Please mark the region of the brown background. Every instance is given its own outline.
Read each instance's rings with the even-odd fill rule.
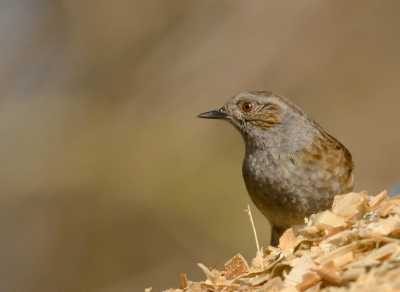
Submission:
[[[399,149],[400,145],[400,1],[250,1],[228,0],[219,1],[157,0],[135,1],[5,0],[0,3],[1,23],[0,46],[0,162],[0,291],[141,291],[150,286],[156,291],[179,286],[179,273],[186,273],[192,281],[205,278],[196,263],[201,262],[209,266],[220,265],[240,251],[249,261],[255,254],[255,245],[248,216],[243,211],[250,202],[242,182],[241,169],[244,147],[240,135],[227,123],[196,119],[197,114],[220,107],[228,98],[242,92],[256,90],[271,90],[288,97],[301,107],[328,132],[343,142],[351,151],[356,163],[356,190],[366,189],[373,195],[393,185],[400,177]],[[262,247],[266,247],[269,241],[267,221],[252,207]]]

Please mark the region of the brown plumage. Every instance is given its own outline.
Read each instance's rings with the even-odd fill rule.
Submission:
[[[224,119],[234,125],[242,135],[245,143],[246,149],[243,165],[243,175],[248,193],[256,206],[268,219],[272,227],[271,244],[276,246],[283,232],[292,225],[299,225],[304,224],[304,218],[316,212],[330,208],[333,202],[333,196],[352,191],[354,163],[350,153],[338,140],[328,134],[313,120],[292,102],[286,98],[271,92],[251,92],[237,95],[229,100],[221,109],[202,114],[198,117]]]

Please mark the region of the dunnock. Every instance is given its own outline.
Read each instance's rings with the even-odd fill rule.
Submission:
[[[252,92],[240,94],[228,100],[221,109],[203,113],[197,117],[226,120],[242,133],[246,148],[242,171],[246,187],[250,197],[259,210],[269,221],[271,225],[271,245],[277,246],[280,238],[284,231],[292,225],[299,225],[304,224],[304,218],[319,211],[329,209],[332,205],[334,196],[352,191],[354,163],[350,152],[336,139],[325,132],[320,126],[298,107],[287,98],[271,92]]]

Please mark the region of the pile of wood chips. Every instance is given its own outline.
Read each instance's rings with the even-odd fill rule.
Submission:
[[[306,225],[296,237],[291,229],[287,230],[280,239],[279,247],[267,247],[265,257],[261,249],[249,266],[243,257],[239,253],[225,264],[225,271],[217,268],[210,269],[199,263],[208,278],[202,282],[192,282],[187,280],[185,275],[181,275],[182,289],[169,289],[168,292],[193,292],[214,291],[229,292],[233,291],[286,292],[305,291],[309,292],[320,291],[342,292],[347,291],[400,291],[400,195],[393,198],[388,198],[385,191],[375,197],[368,196],[366,192],[352,193],[336,196],[331,210],[322,212],[305,219]]]

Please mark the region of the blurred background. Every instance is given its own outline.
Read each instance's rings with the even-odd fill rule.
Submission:
[[[0,291],[143,291],[147,286],[157,291],[180,286],[180,273],[186,273],[190,281],[206,278],[196,263],[221,266],[239,252],[249,261],[255,256],[256,248],[250,223],[244,210],[250,202],[241,175],[244,146],[241,136],[231,125],[218,121],[196,119],[198,113],[219,108],[229,98],[241,92],[260,90],[271,90],[290,98],[331,134],[349,148],[356,163],[356,191],[367,190],[372,196],[392,187],[400,178],[400,1],[333,1],[150,0],[146,1],[2,0],[0,4],[0,162]],[[268,223],[253,206],[254,219],[262,247],[269,244]]]

